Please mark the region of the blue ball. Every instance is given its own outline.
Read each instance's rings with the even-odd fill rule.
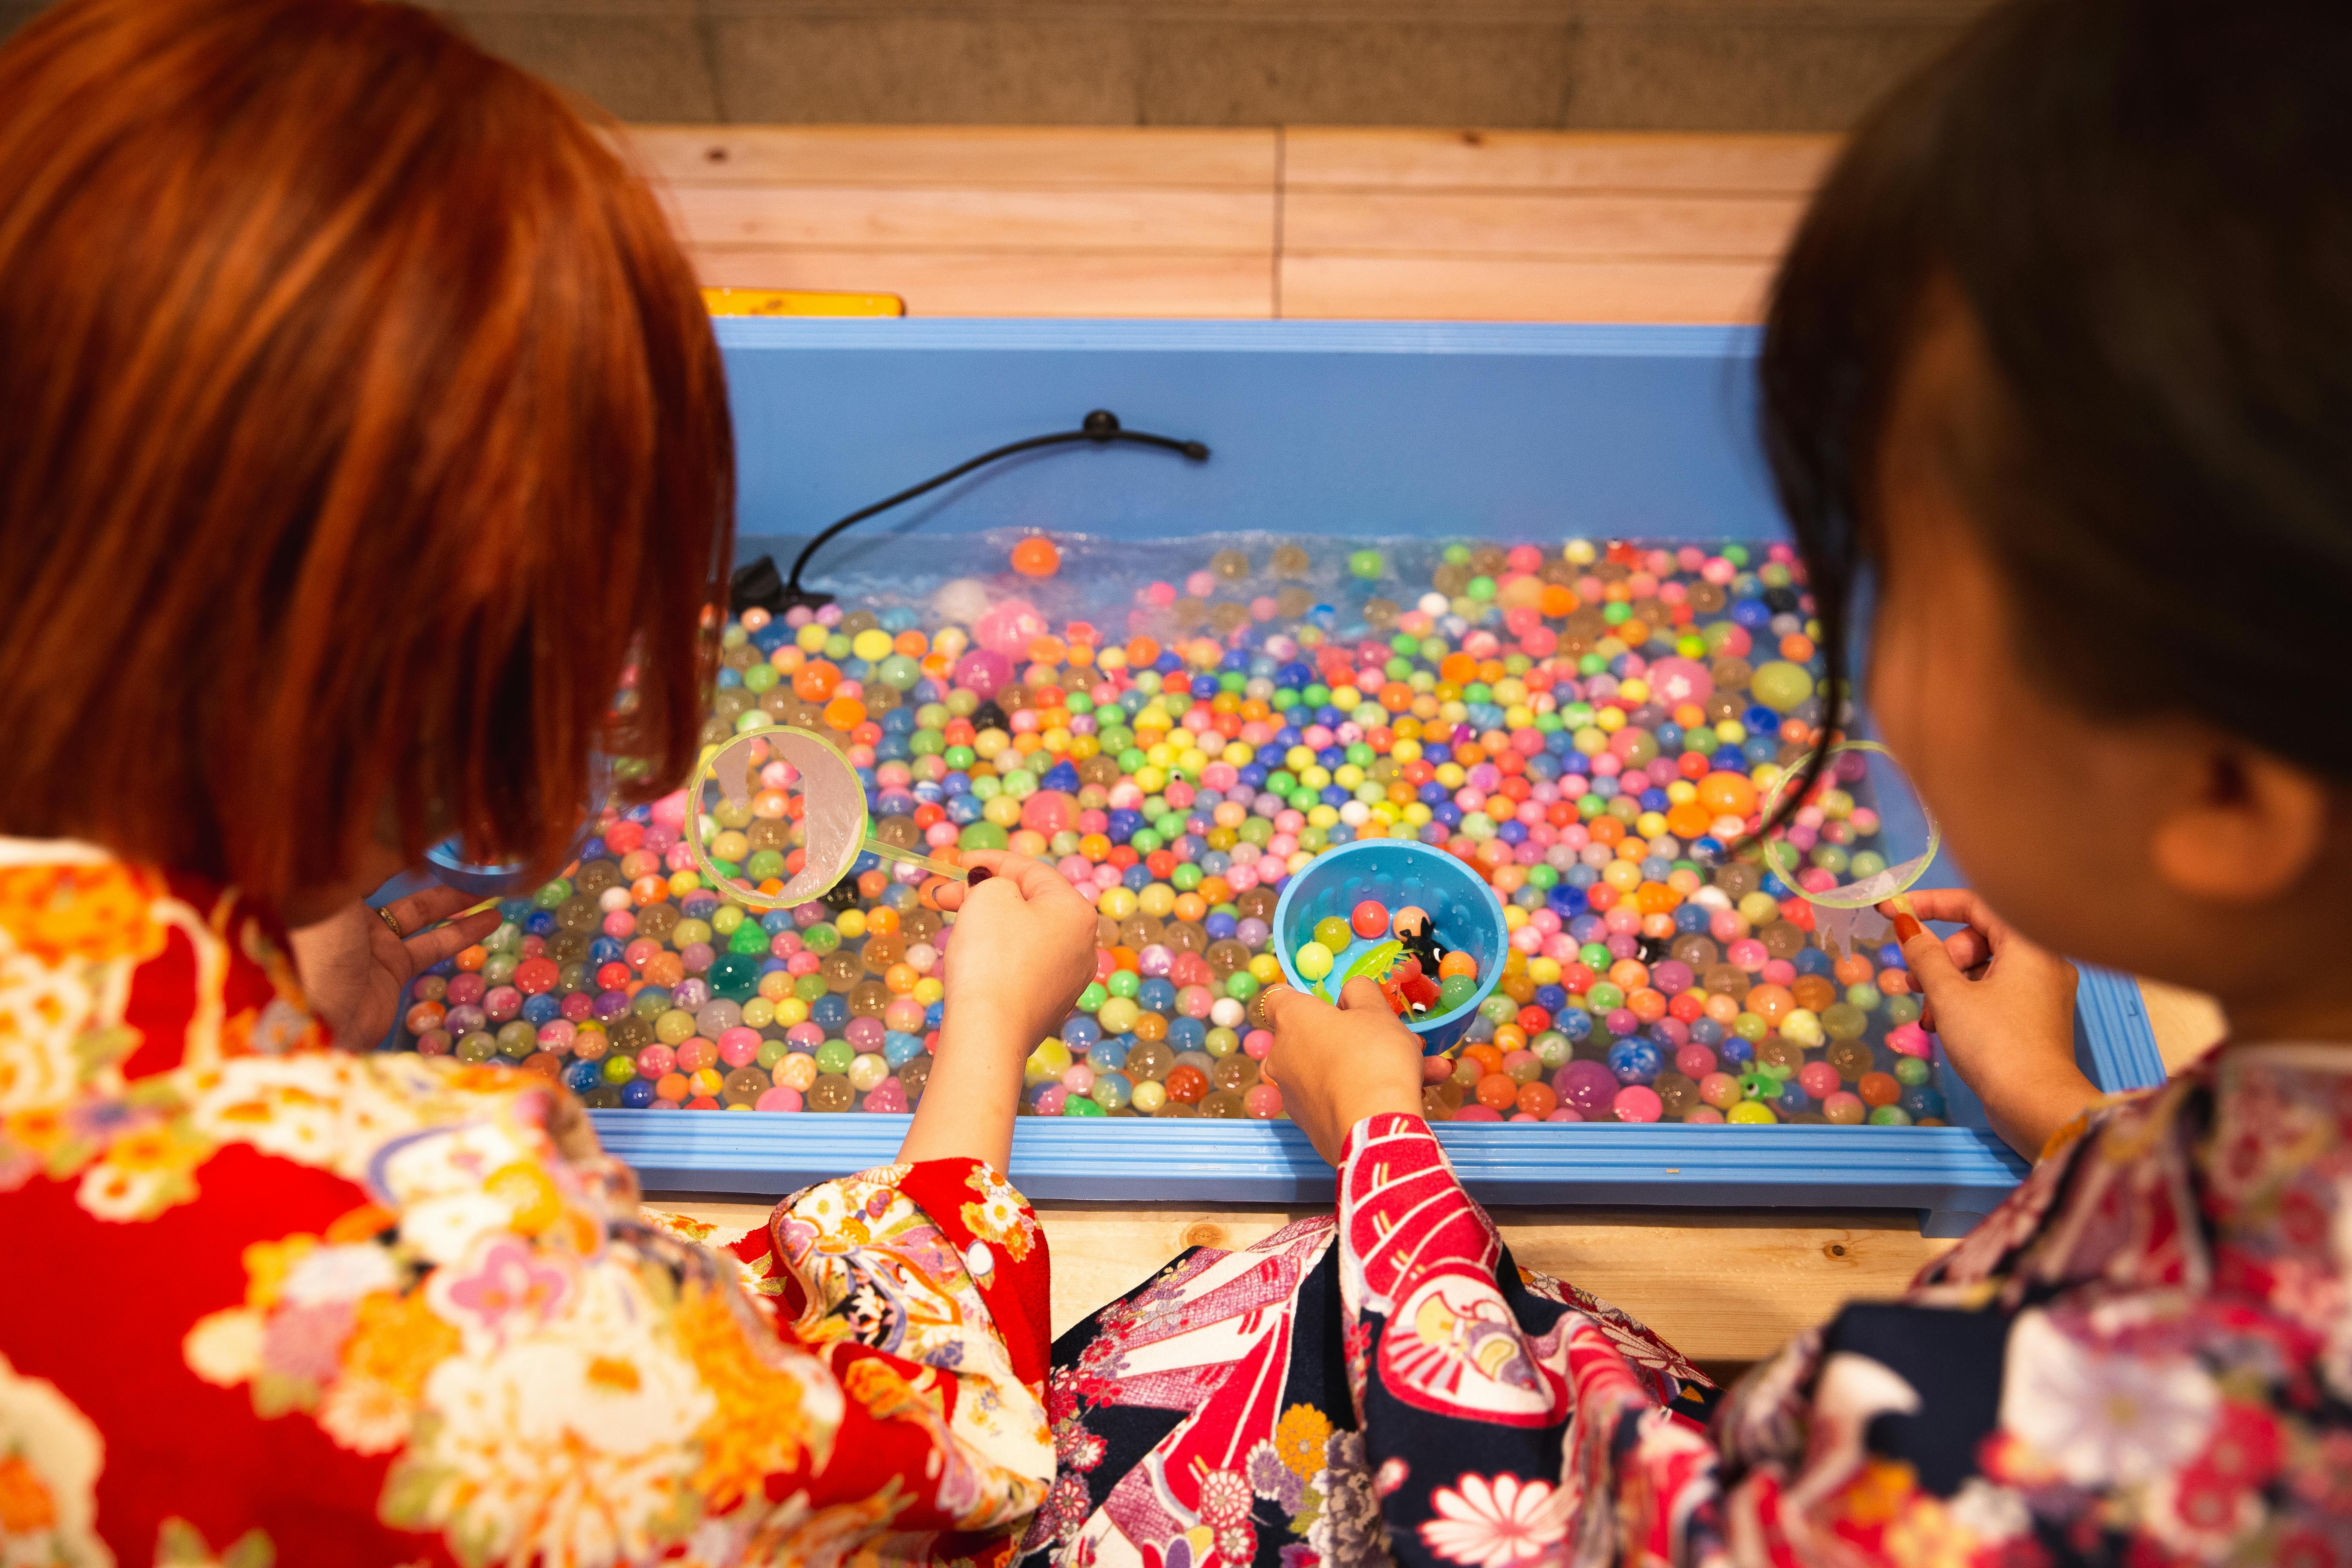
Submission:
[[[647,1107],[656,1097],[655,1083],[641,1077],[630,1079],[620,1086],[620,1096],[625,1108],[640,1109]]]
[[[1612,1047],[1608,1055],[1608,1067],[1622,1084],[1647,1084],[1655,1079],[1664,1064],[1664,1053],[1655,1042],[1641,1038],[1627,1038]]]
[[[1946,1102],[1940,1092],[1931,1085],[1924,1084],[1906,1088],[1898,1098],[1898,1105],[1916,1121],[1927,1118],[1944,1119],[1947,1115]]]

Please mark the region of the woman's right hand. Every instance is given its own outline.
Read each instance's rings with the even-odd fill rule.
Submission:
[[[1264,991],[1261,1015],[1274,1035],[1274,1047],[1262,1065],[1262,1076],[1281,1089],[1285,1111],[1307,1133],[1319,1154],[1336,1166],[1349,1131],[1366,1117],[1385,1112],[1421,1115],[1423,1072],[1420,1041],[1398,1018],[1374,983],[1360,978],[1348,982],[1337,1007],[1286,985]]]
[[[963,856],[969,881],[941,888],[937,901],[960,917],[945,947],[946,1009],[929,1078],[899,1157],[904,1162],[969,1156],[1005,1172],[1027,1058],[1064,1020],[1095,974],[1097,910],[1051,865],[999,850]]]
[[[1910,892],[1907,899],[1916,919],[1886,902],[1878,909],[1892,919],[1915,984],[1927,998],[1920,1024],[1937,1036],[1949,1064],[1983,1102],[1993,1129],[2027,1160],[2036,1159],[2048,1140],[2101,1093],[2075,1065],[2073,1023],[2077,975],[2071,963],[2024,940],[1967,889]],[[1919,923],[1924,920],[1960,922],[1964,930],[1940,939]]]

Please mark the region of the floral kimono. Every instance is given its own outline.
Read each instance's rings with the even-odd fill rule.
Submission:
[[[1395,1561],[1510,1568],[1540,1563],[2040,1564],[2063,1563],[2352,1565],[2352,1307],[2345,1289],[2352,1226],[2352,1049],[2247,1046],[2217,1052],[2164,1089],[2105,1109],[1896,1302],[1850,1306],[1724,1394],[1649,1331],[1576,1289],[1517,1269],[1419,1118],[1376,1116],[1355,1128],[1343,1152],[1337,1219],[1304,1221],[1242,1252],[1195,1250],[1056,1343],[1048,1398],[1060,1472],[1024,1544],[1034,1564],[1301,1568]]]
[[[811,1188],[781,1205],[766,1230],[715,1249],[691,1224],[640,1215],[629,1173],[598,1152],[583,1120],[528,1075],[408,1054],[352,1055],[330,1047],[268,922],[231,892],[72,845],[0,840],[0,1565],[407,1563],[821,1563],[901,1557],[1002,1561],[1053,1477],[1045,1415],[1046,1245],[1024,1201],[987,1167],[959,1160],[884,1168]]]

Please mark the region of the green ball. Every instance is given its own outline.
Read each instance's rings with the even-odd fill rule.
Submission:
[[[1073,1094],[1065,1099],[1062,1110],[1064,1116],[1072,1118],[1102,1117],[1108,1114],[1105,1109],[1093,1099],[1087,1096]]]
[[[842,1039],[829,1039],[821,1044],[814,1054],[815,1064],[821,1073],[846,1073],[855,1059],[856,1053],[847,1042]]]
[[[994,823],[982,820],[966,825],[959,835],[959,847],[963,850],[1003,850],[1008,847],[1009,836],[1005,828]]]
[[[1386,565],[1384,558],[1379,551],[1362,550],[1351,553],[1349,562],[1350,573],[1357,578],[1368,581],[1377,579],[1383,575]]]
[[[1786,660],[1772,660],[1758,666],[1751,679],[1751,695],[1758,703],[1776,712],[1786,714],[1811,697],[1814,689],[1813,677],[1802,667]]]
[[[740,1002],[757,993],[761,961],[757,955],[730,952],[716,958],[706,977],[715,995]],[[813,975],[803,979],[819,979]]]
[[[1867,1120],[1870,1124],[1883,1126],[1905,1126],[1912,1124],[1913,1118],[1898,1105],[1889,1104],[1872,1109]]]
[[[1449,1011],[1468,1002],[1477,990],[1477,983],[1475,977],[1465,975],[1454,975],[1442,980],[1439,988],[1439,1011]]]

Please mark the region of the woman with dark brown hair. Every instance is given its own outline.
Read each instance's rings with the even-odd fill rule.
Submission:
[[[1045,1245],[1027,1205],[1002,1179],[1023,1057],[1091,974],[1092,912],[1059,878],[1017,858],[982,857],[948,971],[957,1007],[901,1163],[808,1190],[723,1252],[646,1215],[570,1102],[528,1074],[375,1054],[402,984],[494,923],[441,890],[369,911],[358,897],[453,830],[479,856],[560,863],[602,754],[640,759],[645,790],[673,787],[694,760],[731,544],[731,438],[719,356],[687,266],[606,128],[412,6],[356,0],[68,0],[0,47],[0,576],[15,597],[0,635],[0,1563],[722,1563],[999,1554],[1053,1473],[1038,1394],[1045,1360]]]

